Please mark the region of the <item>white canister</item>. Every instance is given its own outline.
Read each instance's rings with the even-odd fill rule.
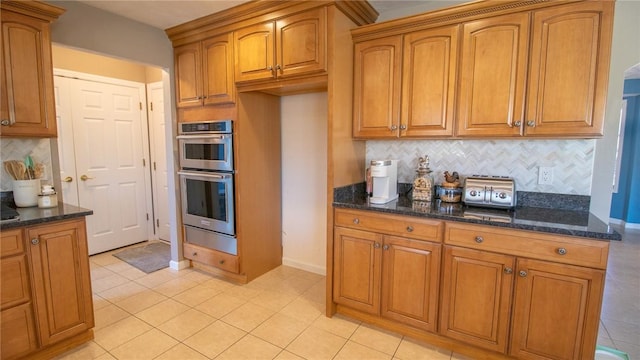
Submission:
[[[38,207],[41,208],[48,208],[55,207],[58,205],[57,196],[55,192],[51,193],[53,194],[42,194],[38,196]]]
[[[34,179],[30,180],[13,180],[13,196],[16,206],[21,207],[30,207],[38,205],[38,196],[40,192],[40,179]]]

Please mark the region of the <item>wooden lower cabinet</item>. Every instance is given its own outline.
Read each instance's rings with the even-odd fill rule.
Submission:
[[[510,354],[520,359],[583,359],[592,358],[596,348],[601,303],[604,287],[605,271],[529,259],[518,259],[512,323]]]
[[[362,311],[380,316],[429,331],[435,331],[436,327],[440,260],[440,245],[435,243],[386,235],[365,231],[336,227],[334,234],[335,238],[334,253],[334,302]]]
[[[0,294],[2,306],[2,324],[0,356],[3,360],[25,357],[47,358],[66,350],[70,347],[92,338],[91,330],[94,326],[94,318],[85,222],[82,218],[2,231],[2,293]]]
[[[511,310],[511,300],[513,284],[515,258],[511,256],[449,246],[445,246],[444,253],[441,313],[440,333],[446,336],[487,349],[500,352],[506,352],[508,340],[509,319]]]

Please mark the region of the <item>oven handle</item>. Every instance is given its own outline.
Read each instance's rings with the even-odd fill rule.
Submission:
[[[196,176],[208,178],[221,179],[229,178],[232,175],[228,174],[216,174],[201,172],[194,172],[178,171],[177,173],[178,175],[191,176]]]
[[[223,139],[228,138],[232,135],[230,134],[224,134],[220,135],[180,135],[176,136],[176,139],[181,140],[186,140],[207,139]]]

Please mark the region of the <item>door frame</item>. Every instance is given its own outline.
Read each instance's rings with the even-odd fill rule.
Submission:
[[[137,88],[142,108],[140,119],[143,127],[142,135],[143,149],[143,159],[145,163],[144,180],[147,220],[147,238],[150,240],[155,238],[155,233],[153,223],[153,215],[151,175],[151,160],[149,146],[149,130],[148,113],[146,91],[146,84],[132,81],[114,78],[62,69],[54,68],[54,76],[60,76],[75,79],[128,87]],[[59,158],[58,154],[55,154],[56,158]],[[77,174],[77,166],[76,168],[76,176]]]

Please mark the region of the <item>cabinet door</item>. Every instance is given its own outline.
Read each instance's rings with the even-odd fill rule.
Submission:
[[[396,138],[399,134],[401,82],[402,68],[401,64],[402,52],[402,36],[394,36],[362,42],[356,44],[354,54],[354,97],[353,136],[357,138]]]
[[[32,260],[31,269],[33,277],[35,310],[39,325],[40,342],[42,346],[51,344],[87,330],[94,326],[93,311],[86,232],[84,220],[70,221],[28,228],[27,235],[31,243],[28,248]]]
[[[454,104],[457,66],[459,26],[455,26],[426,30],[405,35],[403,49],[402,114],[400,129],[400,135],[410,137],[441,136],[453,136]]]
[[[380,310],[381,247],[382,236],[376,233],[336,227],[334,233],[334,286],[333,295],[335,303],[346,305],[355,309],[374,314],[379,314]]]
[[[26,355],[36,349],[38,345],[31,301],[30,302],[7,309],[0,312],[0,346],[2,359],[11,359]]]
[[[579,359],[592,358],[595,353],[604,280],[604,271],[529,259],[518,259],[518,274],[516,284],[510,354],[521,359],[538,359],[542,358],[565,359]]]
[[[322,7],[317,9],[286,17],[276,22],[276,68],[278,77],[285,77],[326,71],[326,25],[327,21],[326,16],[326,8]]]
[[[198,42],[176,47],[174,53],[176,88],[176,99],[178,108],[197,106],[202,105],[202,65],[201,44]]]
[[[463,24],[462,52],[457,111],[457,132],[459,136],[480,136],[489,137],[520,136],[524,112],[524,96],[529,39],[529,13],[518,13],[478,20]]]
[[[510,256],[484,252],[468,249],[446,246],[444,257],[440,331],[443,335],[481,347],[500,352],[506,352],[513,281],[513,269],[515,262],[515,258]]]
[[[607,93],[612,27],[613,2],[603,1],[587,2],[555,7],[533,12],[532,39],[529,84],[527,100],[527,126],[525,131],[527,135],[554,136],[603,136],[605,106]]]
[[[440,245],[428,242],[397,237],[385,236],[383,250],[382,304],[381,311],[382,316],[420,328],[431,331],[436,331],[440,260]]]
[[[51,54],[51,43],[48,23],[31,17],[3,10],[1,14],[2,60],[2,97],[0,114],[3,126],[0,126],[0,135],[8,136],[55,137],[57,133],[53,89],[53,78]]]
[[[273,22],[266,22],[241,29],[234,32],[235,60],[235,81],[237,82],[275,78],[276,74],[274,70],[274,49],[275,45],[274,40],[274,28],[275,26]]]
[[[230,33],[202,41],[203,62],[202,67],[204,105],[217,104],[235,103],[235,87],[233,79],[234,72],[233,43],[233,35]]]

